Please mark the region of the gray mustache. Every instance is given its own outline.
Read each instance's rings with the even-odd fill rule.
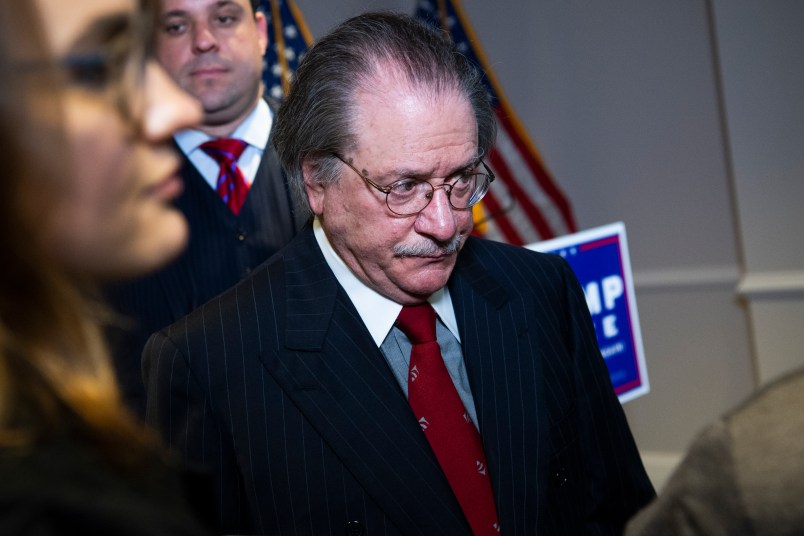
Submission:
[[[400,257],[424,257],[442,255],[448,255],[458,252],[462,244],[462,237],[457,235],[446,243],[439,243],[432,241],[426,241],[416,244],[409,245],[405,244],[401,244],[394,246],[393,251],[395,256]]]

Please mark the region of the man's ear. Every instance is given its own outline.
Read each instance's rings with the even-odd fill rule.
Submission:
[[[327,190],[322,184],[314,179],[318,165],[312,158],[305,158],[302,164],[302,171],[304,180],[304,184],[310,206],[312,211],[315,215],[319,216],[323,213],[324,199]]]
[[[267,20],[265,15],[262,11],[258,10],[255,14],[255,21],[257,29],[258,37],[258,42],[262,55],[264,55],[268,45],[268,41]]]

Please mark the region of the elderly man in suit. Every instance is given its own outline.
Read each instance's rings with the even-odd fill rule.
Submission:
[[[203,123],[196,128],[179,132],[173,139],[184,159],[181,174],[185,189],[175,203],[189,221],[191,229],[189,246],[178,259],[160,272],[109,290],[110,300],[130,321],[130,325],[110,333],[114,346],[115,364],[126,402],[137,413],[144,412],[144,393],[140,357],[147,338],[156,331],[171,324],[236,283],[288,242],[305,223],[306,213],[294,206],[288,185],[277,156],[269,142],[274,116],[274,105],[263,98],[263,55],[268,42],[266,17],[258,8],[260,0],[161,0],[155,39],[155,53],[161,64],[181,87],[200,101],[204,111]]]
[[[600,354],[582,291],[563,259],[471,237],[472,207],[482,198],[494,176],[482,161],[494,140],[494,119],[481,76],[442,35],[404,15],[366,14],[346,21],[307,52],[290,93],[277,116],[275,144],[292,183],[315,215],[314,224],[243,282],[150,339],[145,354],[149,420],[188,461],[209,467],[216,479],[219,514],[224,532],[273,534],[537,534],[620,534],[627,519],[654,496]]]

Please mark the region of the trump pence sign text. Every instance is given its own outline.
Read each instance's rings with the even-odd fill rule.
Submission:
[[[587,303],[595,326],[599,347],[607,365],[614,388],[622,403],[647,393],[649,386],[645,362],[624,224],[619,222],[608,225],[528,245],[528,249],[558,254],[567,260],[583,288]]]

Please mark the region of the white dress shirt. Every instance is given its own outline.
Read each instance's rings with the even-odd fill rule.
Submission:
[[[238,166],[242,171],[246,183],[250,186],[254,180],[271,131],[273,115],[265,100],[260,99],[252,112],[236,129],[229,138],[244,140],[248,145],[238,160]],[[217,182],[220,166],[217,162],[198,147],[213,138],[200,130],[188,129],[177,133],[174,138],[179,147],[213,189],[217,189]]]

